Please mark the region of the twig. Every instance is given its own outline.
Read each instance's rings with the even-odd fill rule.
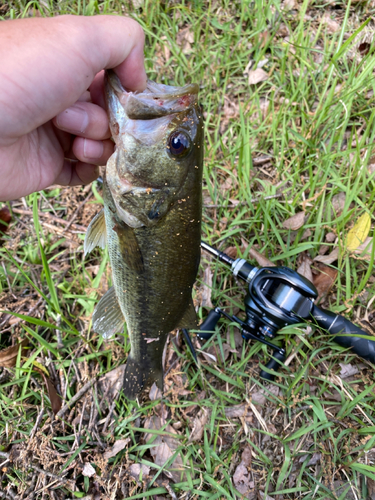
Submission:
[[[81,203],[78,207],[73,215],[67,224],[65,228],[65,231],[68,231],[69,227],[71,226],[73,222],[76,218],[79,212],[82,207],[89,199],[92,195],[92,194],[91,190],[88,195]]]
[[[96,381],[96,377],[95,377],[85,384],[73,397],[64,407],[60,409],[55,418],[61,418],[61,416],[85,394],[92,386]]]
[[[44,411],[44,401],[42,397],[42,405],[40,413],[38,415],[37,419],[33,428],[30,434],[29,443],[34,436],[36,432],[43,417]]]
[[[43,217],[48,218],[65,226],[69,225],[69,221],[67,221],[59,217],[54,216],[48,212],[40,212],[37,214],[41,217]],[[12,211],[19,214],[27,215],[31,216],[33,215],[32,211],[28,210],[20,209],[12,207]],[[75,228],[82,231],[86,231],[88,229],[87,228],[81,225],[71,223],[70,225]]]

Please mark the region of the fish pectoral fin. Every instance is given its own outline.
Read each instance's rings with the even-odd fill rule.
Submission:
[[[181,320],[180,320],[177,328],[182,329],[182,328],[189,329],[196,329],[198,324],[197,317],[195,310],[195,309],[192,298],[191,298],[188,306]]]
[[[95,309],[92,317],[93,329],[95,332],[103,336],[103,338],[109,338],[115,333],[123,330],[124,322],[125,320],[118,301],[116,295],[114,287],[111,287],[100,300]]]
[[[124,261],[129,268],[136,271],[140,272],[140,273],[144,271],[144,268],[142,254],[133,228],[132,228],[122,221],[121,223],[117,222],[114,223],[113,230],[117,235],[119,243],[119,248]]]
[[[94,218],[89,225],[86,234],[84,242],[84,254],[85,256],[93,250],[97,246],[104,249],[106,245],[106,229],[105,222],[104,209],[102,209]]]

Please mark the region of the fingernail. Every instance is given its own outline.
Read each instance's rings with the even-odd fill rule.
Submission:
[[[102,157],[104,149],[103,142],[101,141],[97,141],[88,139],[84,139],[84,148],[83,146],[84,157],[88,159],[97,159]]]
[[[89,122],[89,118],[87,112],[75,105],[69,108],[68,108],[57,116],[56,119],[57,125],[61,128],[74,133],[81,133],[85,132]]]

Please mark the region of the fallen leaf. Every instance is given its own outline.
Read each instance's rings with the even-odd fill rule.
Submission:
[[[28,344],[28,339],[23,339],[20,343],[0,351],[0,367],[4,367],[9,368],[14,367],[16,364],[19,348],[22,347],[22,353],[20,354],[24,356],[25,348]]]
[[[303,226],[305,218],[305,213],[306,212],[302,211],[284,221],[282,225],[285,229],[289,229],[294,231],[299,229]]]
[[[341,214],[345,207],[346,199],[346,193],[344,192],[340,192],[335,195],[332,198],[325,206],[325,213],[326,219],[328,219],[327,212],[329,210],[331,214],[331,217],[335,217]]]
[[[150,467],[143,464],[131,464],[128,470],[131,476],[138,482],[140,481],[141,473],[142,475],[142,480],[149,475],[150,471]]]
[[[49,398],[51,403],[51,407],[55,415],[58,413],[62,406],[62,400],[60,396],[57,392],[55,387],[48,376],[47,377],[43,371],[41,372],[40,372],[44,380],[44,382],[47,388]]]
[[[162,393],[161,391],[154,382],[150,389],[149,396],[150,400],[153,401],[158,400],[156,399],[161,399],[162,395]]]
[[[330,17],[330,13],[328,12],[327,12],[323,15],[322,19],[322,23],[327,25],[328,30],[332,33],[334,33],[340,30],[341,28],[340,24],[336,21]]]
[[[301,275],[307,279],[312,282],[313,280],[313,276],[311,268],[312,261],[307,255],[303,255],[301,265],[298,267],[297,272]]]
[[[208,264],[204,271],[203,277],[203,281],[204,283],[201,288],[201,306],[204,307],[211,309],[213,308],[213,305],[211,301],[212,286],[213,280],[213,273],[212,273],[210,265]]]
[[[194,419],[194,424],[190,434],[188,442],[200,441],[202,439],[204,430],[204,426],[206,425],[210,412],[204,408],[202,408]]]
[[[275,267],[276,265],[269,260],[263,255],[255,250],[255,249],[251,247],[248,254],[252,259],[256,260],[260,267]]]
[[[261,68],[257,68],[254,70],[250,70],[248,73],[248,81],[249,85],[253,85],[267,80],[269,75],[268,74],[268,73]]]
[[[282,5],[282,10],[288,11],[296,8],[296,0],[285,0]]]
[[[0,232],[4,233],[8,230],[9,224],[11,221],[11,215],[9,210],[7,206],[3,206],[0,210]]]
[[[88,477],[92,477],[96,472],[93,466],[88,462],[86,462],[82,470],[82,475]]]
[[[365,241],[355,249],[354,254],[359,256],[368,260],[371,258],[372,251],[373,239],[372,237],[367,237]]]
[[[233,482],[237,490],[243,495],[245,495],[249,492],[251,479],[250,478],[250,474],[245,465],[244,465],[242,461],[237,467],[234,473],[233,478]]]
[[[346,241],[346,246],[349,251],[353,251],[357,249],[360,245],[364,243],[369,233],[371,226],[371,219],[370,215],[366,212],[359,218],[353,227],[348,233]]]
[[[99,379],[99,388],[103,394],[108,398],[113,400],[117,396],[118,392],[122,389],[124,376],[125,364],[123,364],[107,373]]]
[[[313,276],[313,283],[316,288],[318,292],[318,298],[320,299],[326,295],[333,285],[337,277],[338,271],[321,263],[318,263],[316,269],[320,270],[318,274]]]
[[[128,438],[124,439],[117,440],[114,444],[110,450],[106,451],[103,455],[104,459],[108,460],[108,459],[112,458],[118,454],[118,453],[124,449],[131,440],[129,436]]]
[[[330,232],[326,234],[325,238],[326,242],[331,243],[333,243],[336,239],[336,234],[332,232]]]
[[[237,247],[233,246],[229,246],[231,247],[226,248],[224,252],[226,254],[230,257],[234,259],[238,258],[237,257]]]
[[[235,405],[224,409],[225,412],[225,416],[230,419],[231,418],[237,418],[245,416],[247,413],[248,405],[246,404],[238,404],[240,405]]]
[[[337,260],[339,256],[339,249],[337,246],[330,254],[326,255],[317,255],[314,259],[315,262],[320,262],[327,265],[331,264]]]
[[[192,51],[192,45],[194,42],[194,32],[190,30],[190,26],[179,31],[176,38],[177,43],[181,48],[182,52],[185,54],[191,53]]]
[[[367,483],[368,495],[369,495],[371,500],[375,500],[375,480],[371,478],[367,477]]]
[[[175,455],[176,451],[180,446],[180,442],[177,436],[180,436],[173,427],[168,424],[164,430],[165,434],[159,434],[157,435],[149,433],[145,434],[145,442],[147,443],[152,439],[153,446],[149,449],[156,465],[163,467],[170,458]],[[175,482],[181,482],[181,475],[182,475],[185,468],[179,452],[175,457],[173,461],[163,472]],[[155,415],[146,419],[144,424],[144,428],[147,429],[159,430],[165,424],[165,420]],[[176,438],[172,436],[176,434]]]
[[[340,376],[342,379],[347,378],[356,374],[359,373],[358,367],[350,364],[347,364],[339,363],[341,368],[340,372]]]
[[[252,450],[250,446],[248,444],[244,449],[241,456],[241,460],[243,464],[247,467],[251,466],[252,460]]]

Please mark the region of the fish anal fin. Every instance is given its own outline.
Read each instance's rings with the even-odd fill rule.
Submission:
[[[111,337],[114,333],[123,331],[124,321],[124,317],[117,299],[114,287],[111,287],[100,300],[95,309],[92,318],[93,330],[105,338]]]
[[[121,222],[115,221],[114,223],[113,230],[117,235],[119,242],[119,247],[123,258],[127,266],[131,269],[140,272],[140,273],[144,271],[143,259],[136,236],[133,228],[132,228],[122,221]]]
[[[178,327],[176,328],[183,329],[181,328],[190,329],[196,329],[198,324],[197,317],[195,310],[195,309],[192,298],[191,298],[188,306],[183,316],[179,322]]]
[[[86,234],[84,242],[84,254],[85,256],[93,250],[97,246],[104,249],[106,245],[106,229],[105,222],[104,209],[102,209],[93,219],[89,225]]]

